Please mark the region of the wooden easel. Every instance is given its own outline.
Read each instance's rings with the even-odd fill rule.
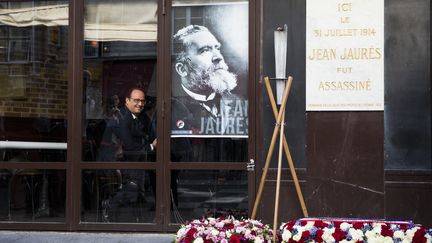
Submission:
[[[262,193],[267,175],[270,162],[274,149],[278,132],[279,134],[279,144],[278,165],[276,186],[275,205],[273,228],[273,240],[275,243],[276,237],[276,233],[278,221],[279,196],[282,165],[282,150],[284,150],[295,186],[297,194],[303,213],[304,217],[308,217],[308,213],[305,204],[292,159],[286,139],[284,133],[285,111],[288,95],[292,84],[293,78],[289,76],[286,83],[283,95],[281,106],[278,112],[273,93],[270,85],[270,81],[268,77],[264,77],[265,81],[266,87],[272,107],[276,122],[273,134],[267,156],[257,194],[252,213],[251,218],[255,220],[258,206],[261,200]]]

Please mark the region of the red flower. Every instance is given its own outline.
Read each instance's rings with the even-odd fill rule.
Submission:
[[[188,236],[193,236],[197,231],[197,229],[195,228],[190,228],[186,234]]]
[[[314,226],[320,229],[320,228],[324,228],[328,226],[328,224],[322,221],[315,221]]]
[[[284,227],[290,231],[292,231],[294,224],[295,226],[295,221],[291,221],[291,222],[286,223]]]
[[[198,230],[194,228],[190,228],[187,232],[185,237],[184,239],[185,243],[190,243],[194,241],[194,235],[197,231]]]
[[[301,226],[305,226],[307,223],[307,221],[301,221],[300,224],[301,222]]]
[[[282,242],[282,238],[281,234],[277,234],[276,236],[278,240],[277,242]]]
[[[322,229],[318,229],[316,232],[315,239],[316,242],[323,242],[322,236],[324,232]]]
[[[393,231],[388,228],[390,227],[384,227],[386,228],[382,228],[381,231],[381,235],[386,236],[393,237],[394,232]]]
[[[360,222],[356,222],[353,224],[353,228],[357,230],[362,229],[364,224]]]
[[[406,231],[408,227],[408,225],[407,225],[401,224],[403,225],[400,225],[399,229],[403,231]]]
[[[427,239],[424,237],[426,232],[425,231],[423,227],[419,229],[415,232],[415,233],[412,240],[413,243],[423,243],[427,242]]]
[[[230,230],[228,229],[233,229],[234,228],[234,224],[232,223],[228,223],[224,225],[224,228]]]
[[[241,241],[240,242],[240,237],[239,237],[236,235],[231,235],[231,237],[229,239],[229,243],[240,243]]]
[[[186,236],[184,240],[185,243],[192,243],[194,241],[194,237],[192,236]]]
[[[310,237],[310,233],[307,229],[306,231],[303,231],[302,234],[301,238],[306,240],[307,239]]]
[[[347,234],[340,229],[341,228],[336,228],[334,233],[332,235],[334,238],[336,242],[338,242],[344,239],[345,239],[346,235]]]

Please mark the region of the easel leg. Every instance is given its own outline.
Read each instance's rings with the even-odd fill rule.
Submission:
[[[307,210],[301,190],[298,179],[296,174],[295,169],[291,155],[289,149],[285,136],[283,136],[283,145],[284,151],[288,161],[288,164],[290,169],[291,175],[293,179],[297,194],[299,200],[301,205],[302,210],[304,217],[308,217],[308,213]],[[279,117],[276,104],[275,102],[273,93],[271,88],[269,79],[266,76],[265,80],[265,84],[267,89],[274,114],[275,117]]]
[[[267,175],[270,162],[276,141],[277,135],[279,131],[280,125],[280,121],[276,121],[276,125],[273,134],[269,149],[266,160],[265,165],[263,169],[263,174],[262,174],[258,190],[253,209],[251,217],[253,219],[255,219],[257,211],[258,206],[262,196],[262,193]]]
[[[285,118],[284,120],[285,114],[285,110],[281,110],[280,112],[282,113],[282,118],[280,132],[279,146],[278,163],[277,177],[276,184],[276,185],[275,206],[273,227],[273,233],[274,231],[273,238],[273,242],[276,242],[276,235],[278,223],[278,214],[279,206],[280,186],[281,177],[282,165],[282,152],[283,148],[282,144],[283,144],[284,133],[284,129],[285,125],[284,126]]]
[[[279,112],[279,116],[276,119],[276,125],[273,134],[269,149],[260,182],[258,190],[253,209],[251,217],[253,219],[255,219],[257,211],[258,206],[262,196],[262,193],[267,175],[268,171],[269,165],[274,148],[282,119],[283,117],[281,112]],[[287,84],[285,88],[282,102],[280,110],[282,110],[281,111],[285,109],[286,103],[288,96],[289,91],[291,87],[292,81],[292,77],[289,77],[288,80]]]

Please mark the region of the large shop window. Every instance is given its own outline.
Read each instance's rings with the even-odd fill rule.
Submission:
[[[210,217],[225,217],[229,215],[239,218],[245,218],[248,214],[248,193],[247,195],[248,184],[247,171],[219,170],[173,170],[172,172],[175,182],[172,182],[171,189],[172,210],[171,217],[171,222],[179,223],[183,223],[187,220],[195,218]]]
[[[243,162],[247,160],[248,148],[248,28],[248,1],[173,1],[172,34],[172,76],[171,123],[171,161],[176,162]]]
[[[90,0],[85,2],[84,51],[84,92],[83,115],[84,119],[83,128],[83,147],[82,155],[84,161],[155,161],[156,157],[154,148],[145,149],[142,145],[149,145],[156,137],[156,71],[157,1],[102,1]],[[145,136],[135,134],[129,129],[133,124],[131,118],[136,118],[145,131]],[[143,92],[130,92],[132,88],[139,89]]]
[[[68,81],[67,77],[68,53],[68,6],[67,1],[16,1],[6,2],[2,1],[0,5],[0,158],[1,165],[0,174],[0,189],[2,196],[0,200],[0,220],[13,221],[27,221],[60,222],[64,221],[65,211],[66,171],[57,169],[12,168],[11,165],[23,162],[30,162],[34,165],[40,165],[36,162],[66,162],[67,134],[67,117]]]
[[[143,164],[156,161],[157,145],[156,133],[157,129],[156,115],[157,83],[157,0],[142,1],[128,0],[121,1],[99,0],[85,0],[84,5],[84,27],[82,133],[82,161],[89,162],[95,161],[123,166],[128,163],[130,168],[110,169],[86,169],[81,171],[81,222],[123,223],[154,223],[156,216],[156,189],[163,190],[156,186],[156,171],[152,169],[141,169]],[[132,169],[129,162],[143,162],[134,164]]]

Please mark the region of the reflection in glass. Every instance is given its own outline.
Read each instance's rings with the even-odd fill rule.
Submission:
[[[226,4],[216,1],[201,1],[202,5],[198,4],[188,5],[175,0],[173,5],[172,50],[172,88],[171,111],[171,161],[214,162],[222,161],[245,162],[247,157],[248,121],[248,3],[244,1]]]
[[[0,204],[0,221],[37,222],[63,222],[65,218],[66,179],[66,175],[65,171],[57,170],[17,169],[2,169],[0,172],[0,189],[1,193]]]
[[[156,90],[157,4],[157,0],[137,1],[131,0],[119,1],[97,0],[85,0],[84,53],[83,64],[84,68],[83,79],[84,83],[83,104],[82,157],[84,161],[152,161],[156,161],[156,149],[149,147],[156,137]],[[140,88],[144,92],[144,96],[139,99],[145,99],[144,103],[134,104],[141,107],[139,112],[134,111],[140,122],[139,126],[134,125],[134,117],[127,106],[129,98],[133,99],[137,98],[129,92],[132,87]]]
[[[247,217],[248,213],[248,181],[247,172],[243,171],[228,171],[220,170],[206,171],[202,170],[198,171],[196,170],[190,171],[183,170],[181,171],[172,171],[171,178],[171,199],[172,203],[171,210],[171,221],[174,223],[182,223],[186,220],[197,219],[204,217],[226,217],[231,215],[237,218]]]
[[[226,138],[197,138],[193,137],[189,138],[185,137],[176,137],[171,139],[171,162],[215,162],[213,161],[221,162],[242,162],[247,161],[248,144],[246,139]]]
[[[4,2],[0,22],[0,141],[1,161],[51,161],[62,162],[66,160],[66,145],[67,135],[66,131],[67,103],[67,89],[68,11],[68,1],[39,1],[36,7],[36,1]],[[16,15],[17,10],[20,14]]]
[[[156,180],[154,171],[132,170],[86,170],[82,172],[82,216],[81,221],[86,222],[106,222],[104,223],[114,222],[149,223],[154,222],[155,216],[155,206]]]

